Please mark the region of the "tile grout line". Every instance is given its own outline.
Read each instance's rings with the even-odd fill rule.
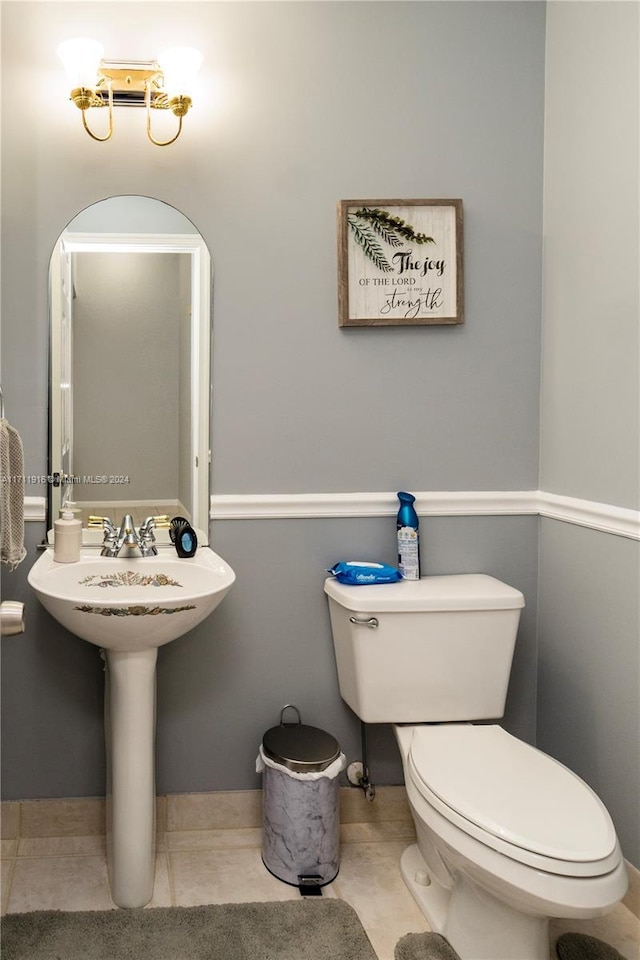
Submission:
[[[175,886],[172,856],[172,852],[168,844],[166,844],[166,861],[168,880],[170,901],[172,906],[177,906],[177,898]]]
[[[8,912],[14,873],[16,864],[16,856],[10,858],[9,874],[6,883],[6,894],[3,892],[2,915]]]
[[[8,877],[6,883],[7,888],[6,893],[3,891],[1,910],[2,915],[8,912],[17,860],[22,823],[22,803],[20,802],[17,807],[16,826],[15,835],[12,839],[14,840],[13,854],[9,859]]]

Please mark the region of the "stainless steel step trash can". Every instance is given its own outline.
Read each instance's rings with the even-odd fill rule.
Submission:
[[[347,763],[334,737],[318,728],[302,724],[299,709],[288,703],[281,712],[280,724],[264,734],[256,764],[257,771],[262,773],[263,844],[262,857],[265,866],[278,879],[298,887],[303,894],[321,893],[320,888],[334,880],[339,868],[339,792],[338,775]],[[285,723],[282,718],[288,708],[297,711],[297,723]]]

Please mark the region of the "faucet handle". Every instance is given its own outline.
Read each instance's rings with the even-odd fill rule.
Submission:
[[[92,515],[90,515],[87,522],[88,528],[92,528],[99,527],[104,528],[107,533],[117,532],[115,526],[110,518]]]
[[[166,515],[158,515],[151,518],[157,528],[168,528],[170,524],[170,520],[169,516],[165,514]]]
[[[169,527],[169,518],[165,515],[159,515],[157,516],[149,516],[144,520],[139,529],[139,545],[142,552],[143,556],[157,555],[157,549],[155,545],[155,538],[153,532],[154,528]]]
[[[144,520],[139,529],[142,536],[145,532],[150,531],[154,528],[168,528],[170,525],[170,520],[168,515],[158,515],[156,516],[149,516]]]
[[[103,556],[117,556],[117,540],[118,532],[113,522],[110,518],[90,515],[88,519],[88,528],[100,527],[104,529],[104,536],[101,554]]]

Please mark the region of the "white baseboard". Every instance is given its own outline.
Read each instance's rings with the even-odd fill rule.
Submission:
[[[628,861],[626,862],[629,880],[629,886],[623,902],[626,907],[640,920],[640,871]]]

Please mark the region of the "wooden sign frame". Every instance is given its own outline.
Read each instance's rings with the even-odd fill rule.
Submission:
[[[341,200],[338,205],[338,285],[340,326],[434,325],[463,323],[463,224],[462,199],[421,200]]]

